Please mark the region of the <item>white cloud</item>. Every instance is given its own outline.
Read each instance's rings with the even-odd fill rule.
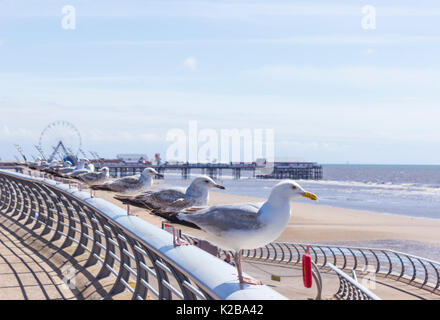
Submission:
[[[245,75],[252,77],[259,77],[263,79],[270,79],[274,81],[293,81],[299,83],[323,83],[337,85],[341,84],[370,87],[393,86],[408,86],[436,88],[440,87],[439,78],[440,80],[440,69],[430,68],[410,68],[388,67],[362,66],[319,67],[311,66],[279,65],[262,66],[257,69],[245,71]]]
[[[19,128],[11,128],[7,125],[3,125],[3,126],[0,130],[0,140],[10,140],[12,143],[13,139],[16,139],[31,138],[35,138],[35,133],[30,130],[21,127]]]
[[[277,38],[260,38],[237,40],[240,41],[258,44],[289,44],[318,45],[344,45],[353,44],[366,45],[370,44],[383,45],[392,45],[410,43],[410,44],[423,43],[431,44],[440,41],[440,36],[422,35],[400,35],[396,34],[374,35],[357,35],[337,34],[323,35],[315,34],[313,35],[307,35],[291,37]]]
[[[13,143],[22,143],[26,151],[35,152],[33,144],[37,144],[39,133],[52,120],[65,119],[76,125],[83,136],[83,143],[99,153],[113,155],[118,151],[146,150],[150,153],[163,151],[167,144],[164,140],[167,129],[182,128],[186,130],[189,117],[199,120],[200,127],[217,129],[226,128],[274,128],[278,151],[288,154],[291,150],[297,148],[306,154],[321,150],[333,151],[343,147],[336,144],[338,138],[350,137],[357,141],[376,141],[381,144],[392,139],[403,141],[418,140],[427,143],[436,143],[440,133],[440,111],[434,99],[426,98],[408,90],[399,90],[399,96],[392,95],[372,100],[344,100],[340,97],[311,96],[306,98],[269,94],[263,90],[258,93],[222,93],[191,89],[179,90],[151,90],[124,87],[117,90],[97,87],[93,80],[85,86],[75,87],[56,78],[6,74],[0,74],[0,87],[5,87],[9,95],[0,100],[1,119],[0,126],[1,142],[13,153]],[[335,83],[335,77],[343,84],[353,83],[374,85],[376,79],[390,83],[411,83],[422,81],[414,89],[423,88],[440,73],[436,68],[431,75],[426,69],[402,69],[363,67],[320,68],[316,67],[273,66],[255,70],[253,74],[246,75],[250,80],[259,77],[269,82],[280,81],[294,85],[292,79],[307,86],[320,81],[330,85]],[[34,133],[22,138],[28,145],[10,135],[22,133],[16,128],[26,128]],[[300,144],[291,146],[282,143],[293,138]],[[242,114],[247,114],[247,121],[243,122]],[[411,100],[406,97],[411,94],[416,94]],[[302,122],[294,119],[308,119]],[[10,127],[4,128],[3,123]]]
[[[97,129],[95,128],[90,130],[86,130],[83,132],[85,137],[87,141],[94,142],[106,143],[117,142],[121,143],[126,142],[152,142],[156,141],[160,139],[159,135],[155,133],[143,132],[135,132],[116,130],[111,134],[101,129]]]
[[[183,64],[186,69],[193,72],[194,71],[196,71],[197,67],[197,62],[196,58],[192,57],[189,57],[185,59]]]

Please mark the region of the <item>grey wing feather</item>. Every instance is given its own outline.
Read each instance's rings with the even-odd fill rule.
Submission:
[[[258,212],[260,208],[260,205],[248,203],[246,204],[238,204],[214,206],[198,210],[194,213],[191,213],[191,208],[179,213],[178,218],[185,221],[191,222],[197,225],[202,229],[213,234],[220,235],[224,232],[231,230],[240,230],[257,229],[263,225],[258,218]]]
[[[80,175],[79,178],[84,181],[91,181],[96,179],[99,175],[99,173],[93,172],[91,173],[85,173]]]
[[[139,183],[139,179],[135,177],[130,176],[128,177],[121,178],[110,183],[111,188],[117,190],[122,190],[128,187],[133,186]]]
[[[163,190],[156,192],[151,193],[147,200],[151,207],[159,209],[161,208],[164,209],[169,206],[175,203],[177,199],[178,200],[181,199],[186,195],[181,192],[177,190],[167,189],[168,190]]]
[[[179,205],[179,203],[175,204],[176,200],[180,200],[185,195],[181,191],[169,189],[164,190],[156,191],[146,191],[139,194],[131,198],[131,201],[143,207],[147,208],[151,210],[163,210],[174,204]]]
[[[179,199],[181,199],[185,197],[184,193],[178,190],[170,189],[165,189],[167,190],[163,190],[156,192],[153,193],[152,196],[156,200],[161,202],[170,204],[174,202]]]
[[[138,183],[139,181],[139,177],[133,176],[127,176],[129,177],[124,177],[114,181],[113,183],[116,184],[125,184],[125,185]]]

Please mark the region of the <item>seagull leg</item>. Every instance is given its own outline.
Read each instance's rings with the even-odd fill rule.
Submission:
[[[242,271],[241,260],[241,250],[237,250],[234,256],[234,259],[235,261],[238,274],[239,282],[241,284],[260,285],[262,285],[262,282],[259,280],[254,279],[246,277],[243,277]]]
[[[174,247],[190,245],[191,244],[185,241],[180,238],[178,230],[175,229],[175,227],[173,227],[173,243]]]
[[[130,216],[139,216],[136,214],[132,214],[130,208],[130,204],[127,204],[127,215]]]

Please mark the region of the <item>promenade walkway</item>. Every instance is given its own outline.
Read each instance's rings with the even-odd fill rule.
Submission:
[[[59,259],[55,255],[53,260],[47,259],[44,254],[47,250],[44,243],[40,240],[36,238],[5,217],[0,216],[0,299],[75,299],[75,296],[62,279],[62,273],[57,263]]]
[[[60,249],[60,241],[51,243],[44,238],[36,237],[34,233],[40,230],[32,230],[27,227],[17,223],[12,219],[0,214],[0,300],[44,300],[55,299],[66,300],[89,299],[101,299],[107,296],[107,288],[114,282],[114,278],[106,278],[95,282],[95,277],[98,266],[93,266],[85,269],[81,267],[87,258],[87,254],[73,258],[69,255],[75,250],[76,246]]]

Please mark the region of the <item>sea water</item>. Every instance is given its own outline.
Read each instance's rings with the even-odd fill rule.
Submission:
[[[440,166],[408,165],[323,165],[323,180],[316,181],[310,180],[297,180],[308,191],[315,193],[319,198],[317,202],[302,198],[294,200],[307,203],[328,205],[343,208],[364,210],[415,217],[440,219]],[[241,180],[234,180],[230,170],[223,170],[222,175],[216,180],[227,188],[224,190],[215,189],[216,192],[220,192],[264,198],[268,197],[272,188],[280,180],[263,180],[252,178],[249,173],[243,172]],[[373,241],[356,241],[336,242],[332,244],[394,249],[440,261],[440,245],[432,244],[416,241],[384,239]],[[182,180],[179,172],[166,172],[165,183],[182,186],[187,186],[191,179],[202,172],[193,169],[189,180]]]
[[[440,219],[440,166],[416,165],[323,165],[323,180],[297,180],[306,190],[315,193],[319,198],[318,204],[328,205],[336,207],[364,210],[410,216]],[[233,179],[232,174],[224,169],[222,176],[216,179],[226,187],[225,193],[228,193],[265,198],[269,196],[271,189],[280,180],[268,179],[255,179],[243,172],[240,180]],[[186,186],[190,181],[181,180],[178,172],[172,173],[166,172],[166,180],[177,185]],[[309,199],[299,199],[295,201],[311,203]],[[193,177],[201,173],[198,171],[192,170]]]

